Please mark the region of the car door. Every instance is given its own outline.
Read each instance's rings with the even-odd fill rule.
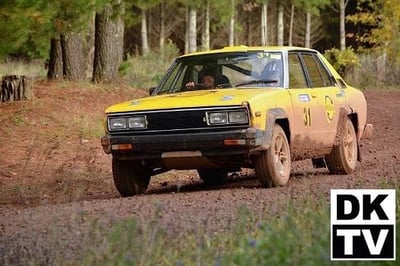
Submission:
[[[330,148],[334,143],[338,126],[340,108],[345,104],[345,91],[336,85],[332,76],[320,59],[317,53],[307,52],[302,52],[301,57],[305,68],[309,86],[312,91],[311,97],[314,105],[319,107],[314,110],[313,115],[314,124],[312,126],[312,134],[314,139],[318,144],[321,149]]]
[[[337,116],[338,112],[336,105],[338,101],[339,89],[334,84],[333,80],[319,59],[316,53],[299,51],[293,51],[288,54],[289,74],[289,90],[294,112],[292,121],[291,122],[293,130],[291,138],[292,142],[292,152],[294,159],[298,158],[315,157],[322,155],[331,147],[334,141],[338,119]]]

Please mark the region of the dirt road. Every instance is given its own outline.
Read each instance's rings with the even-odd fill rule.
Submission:
[[[34,252],[40,246],[44,247],[50,234],[58,230],[57,237],[62,237],[65,247],[73,247],[82,237],[82,230],[89,220],[98,219],[107,224],[129,217],[144,221],[156,218],[167,232],[173,234],[194,231],[201,227],[214,232],[229,226],[234,220],[239,208],[244,206],[254,213],[278,213],[287,199],[296,199],[306,195],[318,197],[327,196],[331,188],[376,188],[383,184],[398,186],[400,179],[400,90],[371,90],[365,92],[369,107],[368,122],[374,124],[374,134],[372,138],[364,141],[361,146],[362,160],[354,174],[347,176],[329,175],[325,169],[313,169],[310,161],[295,162],[288,186],[282,188],[262,189],[251,170],[232,176],[230,182],[224,186],[206,187],[193,171],[174,171],[152,178],[147,194],[128,198],[120,198],[112,183],[110,157],[102,152],[99,141],[102,129],[99,125],[103,109],[110,104],[124,99],[141,96],[142,92],[71,88],[54,88],[44,82],[36,87],[36,99],[29,103],[12,103],[0,106],[0,191],[0,254],[10,255],[18,244],[23,244],[29,252]]]

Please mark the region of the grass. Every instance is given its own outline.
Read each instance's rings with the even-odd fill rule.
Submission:
[[[36,78],[45,78],[47,74],[47,71],[44,66],[44,61],[42,60],[36,60],[31,62],[17,61],[6,61],[1,63],[0,66],[0,78],[1,76],[10,75],[23,75]]]
[[[304,197],[304,199],[288,202],[286,207],[279,216],[271,217],[258,217],[244,208],[239,209],[236,223],[225,231],[216,233],[206,233],[206,228],[200,229],[194,234],[190,234],[177,238],[168,238],[158,224],[156,219],[150,222],[140,223],[131,219],[114,225],[103,240],[100,245],[94,245],[84,252],[83,265],[308,265],[330,265],[330,223],[329,204],[324,196],[318,199]],[[395,265],[395,262],[341,262],[340,265]],[[397,220],[397,243],[400,237],[399,226],[399,220]],[[399,204],[399,192],[397,192],[397,204]],[[397,244],[397,254],[400,249]],[[399,217],[399,209],[396,216]]]
[[[104,129],[103,122],[101,118],[94,118],[92,115],[88,114],[81,114],[73,118],[70,124],[72,127],[79,131],[79,135],[82,139],[95,138],[99,138],[104,135]]]
[[[300,204],[292,202],[288,204],[286,213],[279,217],[265,217],[261,220],[244,208],[238,209],[237,220],[232,227],[225,231],[216,233],[205,233],[206,228],[200,229],[196,234],[187,234],[177,239],[169,239],[158,226],[156,220],[146,224],[138,223],[134,220],[129,220],[115,225],[107,235],[101,246],[96,246],[89,249],[84,257],[83,265],[321,265],[329,263],[329,209],[327,204],[321,200],[316,207],[315,202],[306,200]]]
[[[127,60],[122,63],[120,68],[120,72],[123,76],[130,86],[137,88],[149,88],[157,85],[168,68],[173,61],[178,55],[178,51],[176,47],[172,44],[168,44],[165,49],[163,57],[159,52],[152,51],[148,55],[144,56],[140,56],[128,57]]]

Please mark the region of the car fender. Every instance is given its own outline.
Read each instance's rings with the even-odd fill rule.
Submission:
[[[274,124],[275,126],[277,120],[284,119],[288,119],[288,116],[285,110],[281,108],[270,108],[266,113],[266,127],[263,133],[262,143],[258,143],[261,145],[251,151],[251,153],[257,153],[260,151],[264,151],[270,148],[274,128]]]

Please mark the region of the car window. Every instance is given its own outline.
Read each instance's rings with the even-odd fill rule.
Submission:
[[[187,66],[183,66],[183,65],[178,63],[178,64],[174,63],[170,68],[167,74],[162,82],[164,84],[158,92],[158,94],[168,93],[166,92],[171,91],[173,92],[179,90],[184,78],[184,73],[188,72],[187,71]]]
[[[292,88],[306,88],[307,84],[305,74],[299,57],[297,53],[290,53],[288,57],[289,61],[289,87]]]
[[[332,86],[332,83],[328,72],[317,56],[316,54],[307,54],[303,53],[302,56],[307,69],[311,84],[310,83],[311,87],[321,87]]]
[[[175,61],[161,81],[156,91],[156,94],[163,94],[180,92],[188,90],[187,84],[194,84],[195,85],[193,90],[202,89],[202,79],[205,74],[210,75],[214,78],[215,84],[215,88],[230,88],[234,87],[241,88],[282,87],[284,78],[283,73],[283,55],[281,51],[260,51],[224,53],[186,56],[180,57]]]

